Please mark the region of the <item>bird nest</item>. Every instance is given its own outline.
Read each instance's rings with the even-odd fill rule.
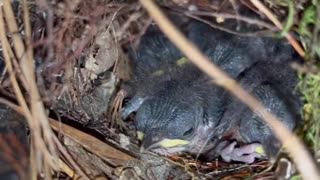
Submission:
[[[120,110],[126,102],[126,92],[120,86],[123,81],[128,81],[132,75],[131,65],[127,54],[129,49],[138,45],[148,26],[154,22],[143,1],[125,0],[117,1],[101,0],[83,1],[79,0],[67,1],[26,0],[18,1],[3,0],[1,4],[0,16],[1,51],[0,68],[2,74],[0,89],[1,94],[0,139],[1,164],[0,175],[6,178],[15,177],[22,179],[36,178],[131,179],[243,179],[247,178],[264,179],[299,177],[309,173],[307,169],[299,169],[299,157],[293,162],[287,153],[283,153],[273,164],[264,159],[251,164],[235,163],[226,163],[218,159],[208,162],[199,160],[187,154],[182,154],[166,157],[149,152],[141,152],[137,134],[131,120],[125,122],[121,119]],[[315,158],[318,158],[319,143],[320,104],[318,100],[320,91],[319,64],[320,51],[319,40],[320,24],[319,3],[301,0],[291,1],[258,1],[178,0],[158,0],[157,4],[164,11],[200,21],[223,31],[240,36],[252,36],[269,35],[286,38],[297,52],[307,60],[303,65],[293,64],[299,75],[298,87],[305,104],[303,110],[304,123],[299,130],[300,138],[311,151]],[[261,27],[259,31],[249,32],[239,32],[219,25],[228,19],[232,19]],[[241,16],[238,12],[240,7],[249,9],[255,13],[257,18]],[[210,23],[213,19],[216,23]]]

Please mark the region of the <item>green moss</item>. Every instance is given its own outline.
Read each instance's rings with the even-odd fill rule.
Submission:
[[[303,96],[303,99],[305,103],[303,110],[304,111],[303,116],[304,120],[303,131],[305,134],[305,138],[306,142],[309,146],[313,147],[314,152],[315,151],[320,149],[320,135],[319,137],[320,129],[320,74],[314,74],[308,73],[304,75],[300,74],[300,78],[298,86]]]
[[[314,152],[320,150],[320,70],[319,66],[320,62],[320,19],[320,3],[318,0],[314,0],[306,6],[301,14],[301,18],[297,25],[297,32],[301,38],[301,42],[305,49],[306,53],[307,69],[313,69],[309,72],[299,73],[299,80],[298,87],[302,95],[305,104],[303,109],[303,113],[304,123],[302,128],[304,133],[303,136],[308,146],[312,148]]]

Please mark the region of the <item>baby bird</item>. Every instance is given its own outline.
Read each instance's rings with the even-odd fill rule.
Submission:
[[[144,149],[149,150],[165,155],[175,154],[182,151],[197,155],[203,155],[209,159],[221,156],[226,162],[235,161],[251,163],[257,158],[264,156],[264,152],[256,151],[262,147],[270,158],[275,157],[281,145],[259,114],[253,112],[236,98],[222,88],[214,84],[212,80],[187,60],[184,56],[165,36],[155,25],[151,25],[141,41],[138,49],[130,54],[134,68],[133,72],[134,78],[125,85],[130,88],[131,98],[122,111],[122,116],[125,120],[132,112],[136,112],[135,124]],[[299,99],[292,93],[297,79],[295,73],[287,64],[295,58],[294,50],[284,41],[263,37],[243,37],[234,35],[214,29],[202,23],[190,21],[185,28],[181,28],[185,35],[217,65],[240,83],[240,85],[261,101],[270,111],[280,117],[283,123],[291,130],[296,126],[299,115]]]

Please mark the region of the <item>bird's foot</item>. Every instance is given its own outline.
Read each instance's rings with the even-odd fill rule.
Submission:
[[[227,141],[222,141],[218,146],[219,151],[218,152],[224,161],[229,162],[233,161],[237,161],[247,163],[249,164],[254,162],[256,158],[260,158],[265,157],[262,146],[260,143],[254,143],[246,145],[241,146],[236,148],[237,142],[233,142],[231,143]]]

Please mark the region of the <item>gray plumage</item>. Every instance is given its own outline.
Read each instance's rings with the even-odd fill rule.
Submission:
[[[261,143],[269,157],[274,157],[279,150],[280,144],[271,131],[258,114],[253,112],[236,98],[232,96],[222,88],[215,85],[211,79],[192,64],[182,59],[183,55],[161,32],[156,26],[152,25],[143,37],[137,51],[132,51],[131,56],[134,67],[134,78],[126,84],[130,89],[132,97],[124,109],[122,114],[124,119],[132,112],[136,112],[135,124],[138,130],[144,132],[143,147],[151,149],[162,154],[171,154],[182,151],[186,151],[195,154],[202,153],[211,157],[224,154],[224,147],[230,145],[234,140],[244,144]],[[241,86],[262,101],[270,111],[280,117],[291,131],[296,125],[299,115],[299,99],[293,93],[296,82],[296,74],[288,65],[296,57],[292,48],[283,40],[277,40],[264,37],[241,37],[217,30],[198,22],[189,22],[184,30],[185,35],[194,43],[216,64],[239,82]],[[190,144],[174,147],[163,147],[158,144],[163,139],[175,139],[188,140]],[[230,159],[234,160],[252,163],[252,158],[247,159],[242,157]]]

